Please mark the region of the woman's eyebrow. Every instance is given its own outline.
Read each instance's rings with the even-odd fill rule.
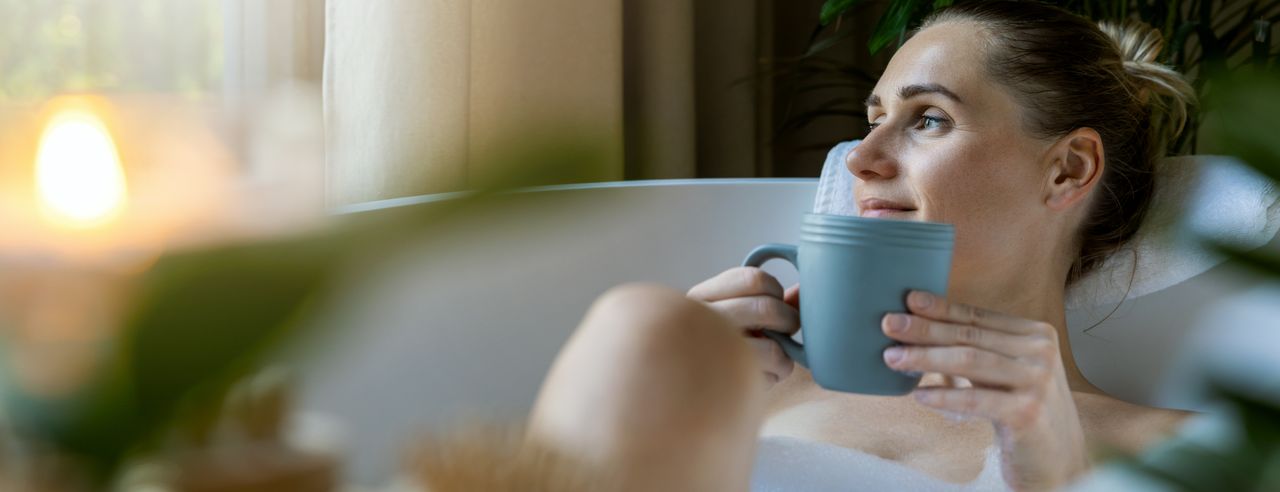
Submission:
[[[898,94],[900,99],[905,100],[920,95],[934,93],[942,95],[958,103],[962,104],[963,102],[959,96],[944,86],[930,83],[931,84],[916,84],[904,86],[899,89]],[[864,103],[866,107],[881,106],[881,100],[879,96],[875,94],[871,94]]]
[[[916,84],[905,86],[899,89],[899,98],[904,100],[921,94],[936,93],[951,99],[957,103],[962,103],[961,99],[956,94],[940,84],[931,84]]]

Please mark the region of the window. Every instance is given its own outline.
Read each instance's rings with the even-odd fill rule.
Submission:
[[[63,92],[140,93],[175,94],[191,98],[252,97],[288,80],[320,81],[323,52],[323,0],[0,0],[0,104],[37,102]]]

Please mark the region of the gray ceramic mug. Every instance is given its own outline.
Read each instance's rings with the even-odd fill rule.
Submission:
[[[883,351],[896,343],[881,332],[881,319],[889,312],[907,312],[906,297],[909,290],[922,290],[946,296],[954,239],[953,226],[945,224],[805,213],[801,227],[800,245],[768,244],[756,247],[742,264],[758,267],[770,259],[785,259],[798,267],[801,287],[800,312],[804,346],[778,331],[765,330],[764,334],[779,343],[790,358],[809,369],[819,385],[830,390],[877,395],[901,395],[909,392],[919,383],[919,375],[909,375],[893,371],[883,361]]]

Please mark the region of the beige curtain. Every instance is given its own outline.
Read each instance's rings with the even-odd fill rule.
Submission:
[[[761,71],[760,63],[770,48],[767,42],[769,0],[747,2],[728,0],[624,0],[627,179],[691,178],[696,177],[745,177],[769,175],[768,151],[762,153],[761,129],[769,126],[766,100],[770,86],[753,76]]]
[[[282,84],[297,82],[316,84],[321,83],[324,46],[324,3],[316,0],[280,0],[265,2],[254,0],[221,0],[222,16],[223,63],[221,95],[230,100],[251,100],[268,94]]]
[[[481,161],[473,158],[514,130],[551,123],[594,129],[596,134],[622,141],[622,0],[544,0],[537,2],[514,2],[503,0],[328,0],[325,71],[325,104],[328,169],[328,197],[331,205],[463,189]],[[597,180],[617,180],[623,177],[622,151],[599,166]]]
[[[697,124],[697,171],[699,177],[751,177],[772,175],[768,149],[772,125],[768,108],[772,101],[772,85],[768,76],[758,78],[768,67],[763,63],[772,56],[771,0],[696,0],[695,21]]]
[[[554,121],[589,127],[624,142],[623,149],[600,169],[598,180],[768,176],[772,171],[768,146],[772,89],[766,78],[755,78],[770,52],[772,0],[544,0],[536,3],[490,0],[328,0],[325,81],[329,200],[332,205],[466,188],[483,160],[476,157],[509,132]]]
[[[695,107],[694,0],[623,0],[624,5],[625,103],[626,175],[629,179],[696,178]]]

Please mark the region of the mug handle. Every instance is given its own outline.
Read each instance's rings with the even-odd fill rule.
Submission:
[[[771,259],[781,259],[789,262],[798,269],[798,249],[795,245],[772,243],[768,243],[757,247],[751,251],[743,262],[743,266],[754,267],[759,267]],[[788,357],[805,368],[809,367],[805,350],[802,344],[798,343],[787,334],[771,330],[765,329],[762,333],[779,344]]]

